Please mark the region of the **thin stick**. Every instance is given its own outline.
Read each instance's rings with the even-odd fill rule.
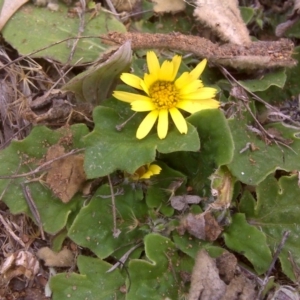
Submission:
[[[112,2],[110,1],[112,0],[107,0],[105,1],[111,11],[115,16],[118,20],[120,20],[119,15],[116,10]]]
[[[3,217],[1,213],[0,215],[0,220],[1,222],[4,226],[6,231],[12,236],[15,241],[19,243],[22,247],[25,247],[25,245],[23,241],[17,236],[16,235],[12,230],[8,224]]]
[[[65,39],[64,39],[46,46],[32,52],[26,55],[21,56],[15,59],[0,67],[0,70],[4,69],[9,66],[18,62],[26,58],[30,58],[31,56],[36,54],[42,51],[47,49],[65,42],[71,40],[75,39],[75,40],[79,37],[70,37]],[[96,36],[93,35],[89,36],[81,36],[80,39],[99,38],[99,36]],[[105,39],[105,37],[101,37],[101,39]]]
[[[80,22],[77,36],[74,42],[73,43],[71,51],[67,62],[65,66],[66,69],[68,65],[72,60],[76,49],[76,48],[81,36],[84,31],[85,23],[84,15],[86,10],[86,1],[84,0],[80,0],[80,2],[82,9],[81,11],[78,11],[78,15]],[[64,67],[63,70],[64,72]]]
[[[39,212],[37,207],[32,197],[31,192],[28,185],[26,185],[23,183],[21,183],[22,191],[23,189],[23,194],[25,198],[31,212],[40,230],[41,236],[44,241],[45,239],[45,237],[41,220]]]
[[[286,241],[290,234],[290,231],[284,231],[281,241],[276,250],[273,257],[272,261],[266,274],[262,284],[258,293],[258,294],[257,298],[259,299],[267,283],[268,283],[269,277],[279,256],[279,255],[283,248],[286,242]]]
[[[115,196],[112,183],[111,180],[110,175],[107,175],[109,183],[111,194],[112,207],[113,223],[113,234],[114,238],[117,238],[121,232],[118,228],[117,230],[116,212],[115,197]]]
[[[11,175],[0,176],[0,179],[8,179],[19,178],[28,176],[33,175],[39,172],[43,171],[44,168],[52,164],[53,162],[69,156],[85,150],[84,148],[80,149],[74,149],[69,152],[58,157],[48,161],[38,167],[34,170],[26,173]]]
[[[120,269],[121,268],[122,268],[129,256],[133,251],[142,245],[143,245],[142,241],[141,243],[139,243],[128,250],[110,269],[106,271],[106,273],[110,273],[111,272],[117,268],[121,265]]]

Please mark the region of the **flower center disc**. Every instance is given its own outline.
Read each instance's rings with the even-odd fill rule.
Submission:
[[[158,81],[151,85],[149,92],[153,102],[156,106],[157,109],[169,109],[175,107],[178,101],[178,92],[176,88],[172,82],[164,81]]]

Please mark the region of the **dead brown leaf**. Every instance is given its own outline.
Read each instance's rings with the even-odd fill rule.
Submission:
[[[179,233],[183,235],[186,230],[192,235],[199,239],[205,240],[212,241],[216,240],[222,231],[222,229],[212,215],[208,212],[204,213],[198,214],[197,215],[190,213],[182,218],[180,222],[180,226],[178,228]]]
[[[159,13],[171,13],[169,12],[175,13],[184,10],[186,6],[184,1],[182,0],[153,0],[154,6],[153,8],[154,12]]]
[[[188,298],[188,300],[210,300],[212,299],[217,300],[221,299],[226,291],[226,284],[221,280],[219,276],[219,272],[217,268],[214,260],[209,256],[205,250],[203,250],[198,253],[196,258],[195,263],[192,274],[191,282],[191,286]]]
[[[59,252],[55,252],[48,247],[42,247],[37,253],[37,255],[40,259],[45,261],[45,265],[51,267],[71,267],[74,263],[74,257],[73,252],[65,248],[63,249]]]
[[[69,202],[76,193],[81,189],[82,185],[86,180],[86,176],[84,170],[83,164],[84,160],[84,154],[79,154],[77,155],[71,155],[62,159],[55,161],[51,164],[51,168],[48,172],[46,182],[55,195],[59,198],[65,203]],[[48,161],[63,155],[65,151],[63,146],[59,145],[54,145],[48,149],[46,160]]]
[[[1,284],[9,283],[11,279],[22,275],[31,281],[38,272],[40,267],[39,263],[37,259],[31,252],[27,251],[16,251],[16,252],[7,257],[4,262],[0,269],[1,279]]]

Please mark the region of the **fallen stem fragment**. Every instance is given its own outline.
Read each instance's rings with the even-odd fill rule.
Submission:
[[[271,263],[263,281],[261,285],[260,289],[258,293],[257,299],[260,299],[261,294],[262,294],[267,283],[268,283],[269,277],[279,256],[286,242],[286,241],[290,234],[290,231],[284,231],[282,238],[275,252]]]
[[[121,232],[118,228],[117,230],[116,212],[115,196],[112,183],[111,180],[110,175],[107,175],[109,183],[111,194],[112,207],[113,223],[113,237],[116,238],[118,237]]]
[[[44,241],[45,239],[45,237],[41,220],[39,212],[35,203],[33,199],[28,185],[26,185],[23,183],[21,183],[22,191],[27,203],[30,210],[40,230],[41,236]]]
[[[206,58],[210,61],[217,64],[229,66],[242,69],[251,69],[277,67],[292,67],[296,65],[296,61],[291,56],[294,49],[294,44],[289,39],[281,39],[277,41],[261,41],[253,42],[248,45],[238,45],[229,43],[221,45],[213,43],[209,40],[198,36],[186,35],[176,33],[166,34],[157,34],[130,32],[123,33],[114,32],[104,35],[100,35],[104,43],[111,44],[123,44],[130,39],[132,50],[152,48],[168,48],[173,50],[177,50],[185,52],[190,52],[201,58]]]

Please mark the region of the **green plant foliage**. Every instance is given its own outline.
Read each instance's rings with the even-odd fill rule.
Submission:
[[[189,176],[191,185],[192,185],[196,192],[203,194],[203,188],[209,189],[210,185],[210,181],[208,178],[219,166],[227,164],[231,162],[233,156],[234,146],[233,141],[228,123],[222,112],[216,109],[204,110],[196,113],[187,118],[188,122],[189,122],[196,127],[201,141],[201,147],[200,152],[191,153],[187,152],[179,152],[173,153],[167,156],[168,160],[173,167],[181,171]]]
[[[286,70],[287,78],[285,88],[282,92],[282,93],[285,97],[284,99],[290,98],[291,96],[295,96],[296,98],[300,92],[300,86],[298,81],[297,80],[298,75],[300,71],[300,64],[298,63],[294,68],[288,69]],[[295,47],[293,57],[295,59],[299,62],[300,58],[300,47],[298,46],[299,47]]]
[[[106,175],[118,169],[123,170],[131,174],[141,166],[155,160],[156,150],[162,153],[167,153],[177,151],[197,151],[200,146],[198,135],[196,130],[192,125],[188,124],[188,133],[185,135],[181,135],[176,128],[172,128],[165,139],[160,140],[154,130],[145,138],[139,141],[136,137],[136,131],[142,119],[140,114],[136,116],[126,124],[122,131],[117,131],[116,126],[124,122],[130,115],[122,114],[121,118],[119,113],[110,108],[104,107],[98,107],[94,109],[93,118],[96,126],[92,132],[83,139],[86,145],[85,168],[88,178],[94,178]]]
[[[173,193],[180,194],[185,193],[186,177],[181,172],[173,170],[165,164],[161,162],[158,163],[162,169],[161,173],[153,178],[152,183],[150,180],[150,184],[148,187],[146,197],[146,202],[149,208],[155,208],[155,209],[159,208],[160,212],[169,217],[173,215],[174,209],[170,205],[169,200]],[[176,185],[177,182],[179,187],[176,187],[176,191],[172,190],[172,186]]]
[[[246,214],[247,221],[254,226],[255,226],[266,236],[268,245],[274,252],[279,245],[285,231],[290,231],[290,235],[287,240],[279,256],[283,272],[292,280],[296,279],[295,275],[299,266],[300,255],[299,250],[300,245],[299,230],[300,223],[299,218],[300,210],[299,203],[300,193],[297,176],[284,176],[276,180],[272,173],[264,181],[260,183],[256,190],[257,194],[257,202],[250,194],[246,194],[241,200],[240,210]]]
[[[34,127],[29,136],[21,141],[13,141],[10,146],[0,152],[0,159],[1,165],[0,176],[27,173],[35,169],[41,164],[41,160],[47,152],[49,147],[56,144],[62,138],[66,135],[72,135],[72,147],[77,148],[83,148],[79,140],[82,135],[87,134],[88,130],[86,126],[82,124],[72,126],[71,129],[62,128],[56,131],[53,131],[44,126]],[[53,195],[51,191],[38,182],[28,183],[31,194],[40,214],[43,227],[46,232],[55,233],[64,227],[71,212],[78,209],[83,200],[80,196],[76,196],[68,203],[63,203]],[[22,190],[21,184],[28,180],[33,180],[42,174],[33,175],[36,177],[22,177],[14,179],[0,179],[0,192],[5,192],[2,201],[6,203],[10,210],[13,214],[24,213],[32,217],[32,216]]]
[[[131,283],[129,292],[126,298],[127,300],[146,299],[156,300],[167,299],[179,299],[185,295],[188,291],[187,286],[182,280],[180,276],[180,272],[183,271],[191,273],[194,262],[189,256],[180,255],[173,242],[169,239],[158,234],[150,234],[144,237],[145,251],[146,256],[145,259],[132,259],[129,264],[129,271]],[[130,284],[127,280],[127,286]]]
[[[286,80],[287,77],[285,73],[285,69],[283,69],[267,74],[265,74],[262,78],[249,80],[245,81],[239,81],[240,84],[246,89],[252,92],[264,91],[268,89],[271,86],[276,86],[280,88],[283,88],[285,84]]]
[[[255,9],[250,7],[240,7],[241,17],[242,15],[243,21],[246,23],[244,24],[248,24],[252,19],[255,14]]]
[[[109,186],[103,184],[97,191],[88,205],[82,208],[69,229],[68,236],[80,246],[88,248],[101,258],[105,258],[114,253],[119,247],[123,250],[118,252],[122,255],[143,237],[144,233],[139,230],[140,223],[143,224],[147,221],[147,206],[143,200],[143,194],[140,188],[133,189],[130,185],[120,187],[123,191],[121,195],[115,195],[117,218],[117,228],[122,231],[118,238],[113,237],[113,222],[111,192]],[[138,224],[135,223],[137,220]]]
[[[73,43],[78,35],[78,31],[80,26],[80,21],[77,15],[74,17],[68,16],[68,7],[64,5],[60,0],[59,5],[59,10],[54,12],[47,9],[35,6],[30,1],[18,10],[12,18],[8,22],[2,31],[5,40],[9,43],[22,55],[26,55],[42,48],[47,47],[54,43],[73,37],[72,39],[51,47],[32,55],[32,57],[47,57],[65,64],[69,58]],[[83,36],[95,36],[92,38],[85,38],[80,40],[77,45],[71,64],[78,63],[83,63],[93,61],[97,59],[101,53],[108,49],[108,45],[102,44],[99,35],[112,31],[125,32],[125,26],[110,14],[102,11],[96,15],[93,15],[94,12],[84,14],[85,22],[84,31],[80,34]],[[0,4],[2,5],[4,1],[0,0]]]
[[[300,153],[300,142],[299,137],[296,137],[299,131],[290,127],[287,127],[280,123],[275,123],[266,127],[267,130],[273,129],[279,133],[277,145],[275,142],[269,145],[252,132],[247,129],[245,119],[230,119],[229,122],[235,145],[234,158],[228,167],[232,174],[242,182],[251,185],[257,185],[277,169],[280,169],[290,171],[300,167],[300,162],[298,154]],[[241,153],[239,152],[246,147],[247,143],[251,143],[254,148],[253,152],[250,148]]]
[[[120,290],[125,283],[125,280],[118,269],[108,273],[107,272],[111,267],[111,265],[97,258],[93,258],[80,255],[77,260],[77,264],[80,274],[71,273],[73,274],[61,273],[51,278],[50,286],[53,293],[52,300],[59,300],[66,299],[81,300],[83,299],[88,300],[102,300],[125,299],[125,295]]]
[[[225,229],[224,235],[226,246],[233,250],[242,254],[252,263],[257,273],[261,274],[267,271],[269,267],[272,260],[271,252],[267,244],[266,235],[254,226],[247,223],[246,219],[244,214],[238,213],[233,215],[232,220],[232,224]]]
[[[74,78],[70,80],[67,84],[62,87],[63,90],[71,91],[75,93],[77,100],[89,102],[95,105],[99,105],[102,101],[108,97],[111,91],[115,84],[116,78],[119,80],[119,75],[125,70],[129,69],[131,60],[131,46],[130,42],[127,42],[119,48],[113,55],[104,62],[100,63],[96,66],[94,66],[86,71],[81,73]]]
[[[212,243],[202,240],[196,239],[198,238],[193,237],[188,234],[180,235],[175,231],[174,231],[172,235],[173,240],[176,247],[186,254],[194,259],[196,258],[198,252],[202,250],[203,249],[205,249],[211,257],[215,258],[221,255],[224,251],[224,249],[217,245],[213,245]]]

